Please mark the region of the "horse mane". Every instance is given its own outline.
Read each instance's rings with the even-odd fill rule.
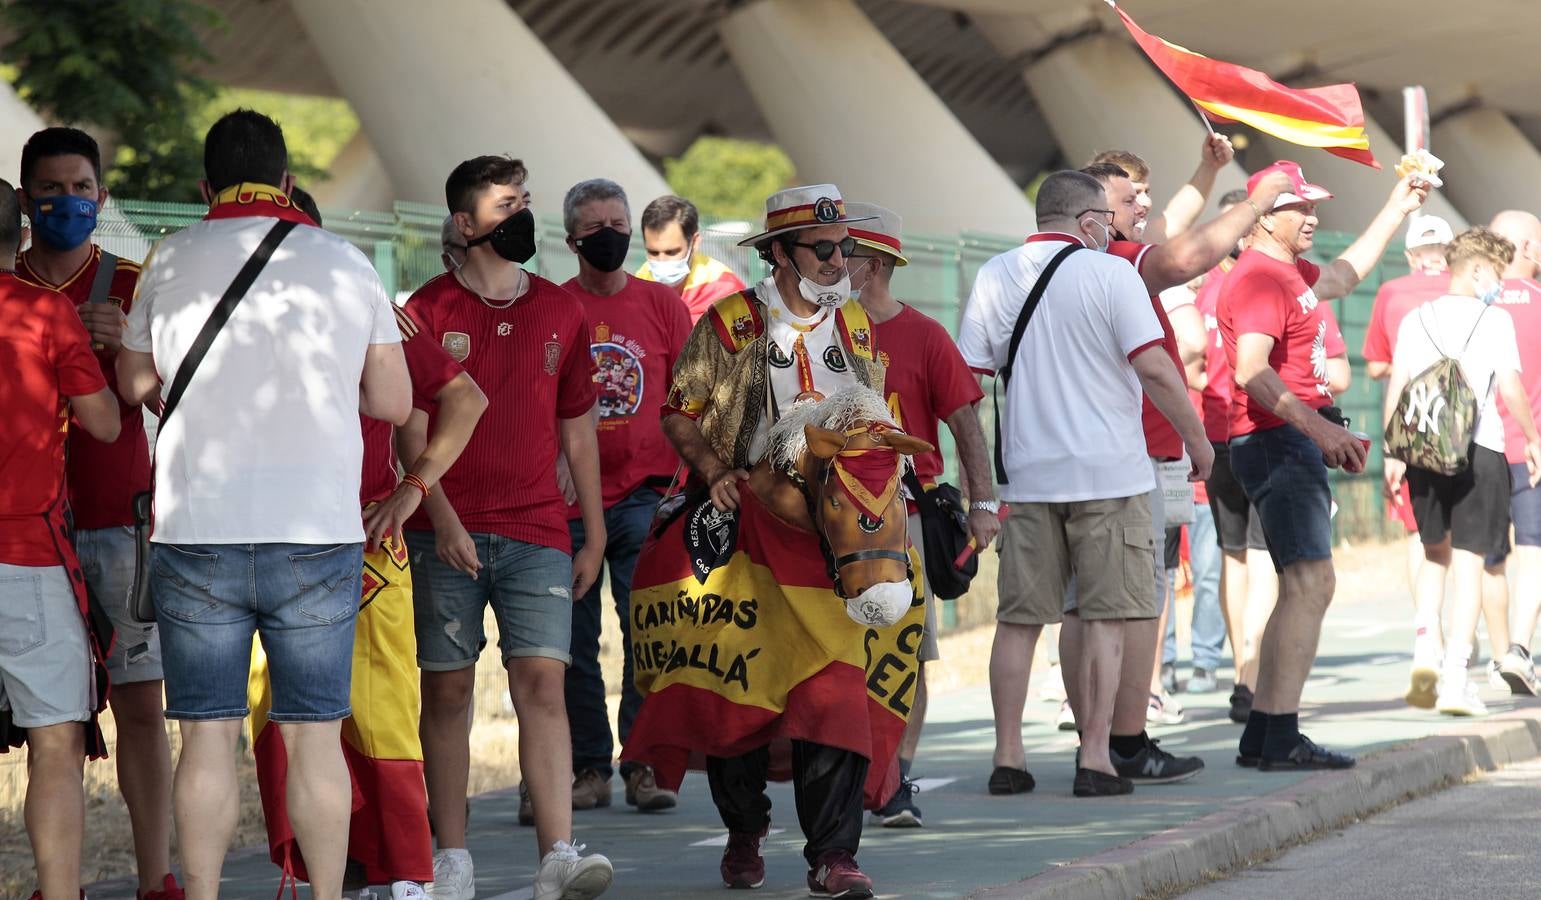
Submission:
[[[808,449],[804,427],[810,425],[827,430],[843,432],[862,422],[880,422],[893,425],[888,406],[881,395],[866,386],[855,385],[844,388],[822,400],[801,400],[786,409],[769,432],[766,456],[775,468],[784,471],[794,468]]]

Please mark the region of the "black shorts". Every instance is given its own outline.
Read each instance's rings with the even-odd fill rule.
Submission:
[[[1220,545],[1223,551],[1234,553],[1249,549],[1267,550],[1261,519],[1231,470],[1228,444],[1211,442],[1215,455],[1210,478],[1205,483]]]
[[[1470,464],[1461,473],[1447,476],[1410,466],[1406,475],[1421,539],[1425,545],[1440,544],[1449,534],[1452,547],[1488,557],[1506,550],[1510,523],[1510,469],[1502,454],[1481,446],[1473,446]]]

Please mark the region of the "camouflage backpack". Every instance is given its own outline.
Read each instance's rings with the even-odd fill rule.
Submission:
[[[1484,307],[1457,356],[1446,355],[1410,380],[1403,389],[1384,436],[1386,453],[1412,466],[1443,475],[1454,475],[1464,471],[1469,463],[1479,405],[1486,393],[1481,398],[1474,392],[1459,364],[1459,356],[1463,354],[1485,312]],[[1429,334],[1424,317],[1426,306],[1418,310],[1420,323]],[[1439,350],[1438,344],[1430,333],[1430,342]]]

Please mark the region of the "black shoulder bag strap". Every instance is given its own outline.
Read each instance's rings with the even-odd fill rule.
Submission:
[[[1004,465],[1004,455],[1001,426],[1002,410],[1000,395],[997,391],[997,386],[1009,396],[1009,384],[1016,357],[1027,326],[1035,311],[1053,275],[1059,266],[1069,255],[1084,248],[1080,243],[1073,243],[1060,250],[1046,265],[1032,287],[1017,318],[1009,344],[1005,362],[997,374],[996,380],[992,386],[992,395],[995,407],[994,436],[994,460],[997,485],[1006,485],[1008,480]]]
[[[902,479],[903,484],[907,487],[916,503],[923,521],[937,518],[940,513],[934,499],[925,489],[912,468],[906,465]]]
[[[88,297],[88,303],[105,303],[109,301],[109,294],[119,258],[105,250],[99,250],[99,262]]]

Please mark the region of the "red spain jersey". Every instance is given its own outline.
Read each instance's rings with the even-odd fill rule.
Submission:
[[[595,403],[594,368],[589,348],[589,328],[580,302],[561,287],[532,274],[526,294],[503,308],[487,303],[448,273],[435,277],[413,294],[406,305],[413,319],[472,377],[488,397],[489,405],[464,452],[439,483],[464,527],[472,533],[488,533],[571,552],[565,505],[554,473],[560,444],[558,421],[587,415]],[[432,530],[427,515],[420,509],[407,526],[412,529]],[[430,432],[437,422],[437,410],[430,411]]]
[[[663,405],[669,391],[673,369],[691,329],[691,321],[678,296],[669,287],[627,275],[627,286],[612,296],[596,296],[582,289],[576,277],[562,286],[581,303],[591,330],[589,346],[594,366],[599,419],[597,429],[604,507],[611,508],[651,479],[670,479],[678,469],[679,457],[663,433],[661,421],[655,411]],[[568,509],[568,518],[579,518],[582,512],[575,503]]]
[[[107,385],[99,363],[91,351],[90,339],[70,300],[60,293],[26,282],[9,273],[0,273],[0,367],[5,373],[5,389],[0,391],[0,411],[7,426],[0,430],[0,563],[21,566],[54,566],[67,564],[52,538],[63,519],[65,480],[65,444],[68,427],[67,397],[94,394]]]
[[[1156,459],[1174,460],[1182,457],[1184,450],[1181,438],[1168,420],[1154,405],[1147,395],[1142,400],[1142,422],[1146,439],[1148,455]],[[1152,304],[1163,331],[1162,347],[1176,366],[1180,382],[1186,385],[1186,376],[1181,361],[1174,332],[1165,309],[1158,296],[1150,296]],[[1129,241],[1113,241],[1108,248],[1109,253],[1129,261],[1143,277],[1142,268],[1151,246]]]
[[[132,497],[149,489],[151,470],[142,407],[120,402],[121,430],[119,438],[111,444],[102,443],[81,429],[73,430],[68,437],[67,481],[75,527],[83,530],[133,525]],[[61,292],[78,306],[88,302],[101,260],[101,248],[94,246],[85,264],[61,284],[47,283],[30,265],[31,250],[17,258],[17,274],[29,281]],[[127,314],[131,308],[140,270],[139,264],[119,258],[108,292],[108,301]],[[117,393],[116,352],[95,348],[98,365],[108,385]]]
[[[431,413],[436,409],[435,398],[441,389],[465,370],[430,338],[420,337],[420,329],[404,309],[398,307],[395,311],[397,322],[402,335],[402,347],[411,381],[414,407]],[[360,415],[364,446],[360,499],[362,506],[386,499],[398,485],[397,460],[393,438],[394,429],[389,422]]]
[[[959,410],[980,400],[983,393],[952,339],[941,324],[910,306],[905,306],[898,315],[875,326],[880,361],[886,366],[885,385],[888,407],[896,422],[906,433],[924,440],[939,448],[940,423]],[[930,483],[943,473],[944,461],[938,450],[913,456],[914,471],[922,483]]]

